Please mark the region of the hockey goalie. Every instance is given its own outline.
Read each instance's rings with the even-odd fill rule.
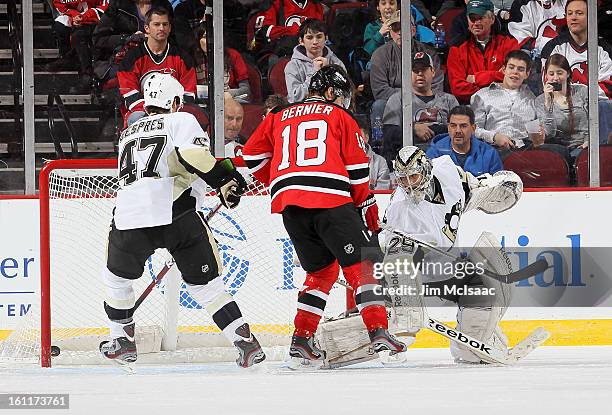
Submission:
[[[389,330],[407,345],[412,344],[418,331],[424,326],[426,314],[422,293],[440,292],[443,300],[455,302],[457,306],[457,329],[462,332],[502,350],[507,350],[507,338],[498,325],[511,300],[511,286],[477,272],[477,263],[495,273],[505,275],[512,272],[511,264],[496,238],[488,232],[483,232],[467,257],[453,262],[457,270],[467,270],[456,265],[472,264],[474,272],[424,272],[424,268],[415,266],[403,272],[393,265],[409,262],[415,265],[449,260],[420,246],[418,242],[452,252],[462,214],[475,208],[491,215],[502,212],[514,206],[522,196],[522,180],[514,172],[504,171],[475,177],[454,164],[448,155],[431,160],[418,147],[406,146],[400,150],[393,164],[399,186],[392,195],[383,220],[383,229],[378,236],[386,256],[380,267],[389,318]],[[372,359],[377,357],[368,347],[368,335],[360,321],[349,314],[323,322],[318,333],[322,348],[327,350],[327,367],[338,367]],[[487,357],[451,341],[451,354],[457,363],[491,363]],[[393,360],[401,362],[406,357],[399,353]],[[487,294],[474,296],[474,292]]]

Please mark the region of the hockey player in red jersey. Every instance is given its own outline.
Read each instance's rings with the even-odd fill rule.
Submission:
[[[272,213],[282,213],[284,225],[292,241],[301,264],[306,271],[306,280],[298,295],[297,313],[294,322],[295,328],[289,355],[302,363],[317,364],[324,362],[325,352],[314,343],[314,335],[324,310],[329,292],[338,276],[340,266],[347,281],[355,293],[355,302],[368,331],[374,351],[390,350],[392,354],[403,351],[407,348],[389,333],[384,298],[376,294],[378,283],[372,275],[372,260],[381,253],[369,231],[379,231],[378,210],[374,196],[369,191],[369,166],[359,125],[345,108],[350,102],[352,86],[345,71],[337,65],[328,65],[314,74],[309,87],[309,97],[302,102],[272,111],[249,139],[243,150],[243,158],[257,179],[269,185],[272,202]]]

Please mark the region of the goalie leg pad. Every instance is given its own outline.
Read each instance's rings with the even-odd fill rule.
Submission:
[[[365,324],[366,328],[370,331],[380,328],[388,329],[388,324],[384,298],[382,294],[382,288],[378,281],[373,275],[373,264],[367,260],[353,265],[343,267],[343,274],[350,286],[354,289],[355,295],[355,302]]]
[[[298,295],[297,310],[296,316],[294,322],[295,329],[294,334],[301,337],[311,337],[316,331],[320,320],[323,315],[329,293],[339,274],[339,266],[337,260],[326,267],[316,272],[307,272],[304,284]]]
[[[189,294],[211,315],[214,322],[222,331],[225,337],[233,343],[250,337],[250,332],[248,333],[240,328],[245,324],[240,310],[237,304],[231,295],[225,292],[223,279],[219,276],[214,279],[206,285],[194,285],[186,284]]]
[[[370,360],[374,359],[378,357],[374,351],[366,328],[361,317],[357,314],[353,314],[348,316],[327,320],[321,323],[316,335],[321,347],[327,353],[324,365],[327,368],[336,368]]]

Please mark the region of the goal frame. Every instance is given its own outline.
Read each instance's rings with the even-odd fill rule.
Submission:
[[[40,302],[41,324],[40,330],[41,340],[41,367],[51,367],[51,270],[51,261],[50,254],[51,250],[50,241],[50,214],[49,177],[54,170],[61,169],[78,169],[82,168],[93,169],[116,169],[118,164],[117,159],[62,159],[50,161],[44,165],[40,172],[39,179],[39,215],[40,237]]]

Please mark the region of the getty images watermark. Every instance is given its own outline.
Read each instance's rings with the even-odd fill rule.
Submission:
[[[387,283],[383,286],[376,286],[374,292],[378,295],[401,296],[412,296],[416,295],[423,296],[495,296],[495,287],[486,287],[479,284],[475,286],[466,284],[468,279],[482,276],[485,271],[484,263],[466,260],[448,261],[438,261],[434,262],[423,260],[416,262],[407,258],[398,258],[374,264],[373,273],[375,278],[380,279],[385,278]],[[432,286],[425,284],[420,285],[409,283],[406,279],[414,280],[419,274],[428,280],[449,282],[440,286]]]

